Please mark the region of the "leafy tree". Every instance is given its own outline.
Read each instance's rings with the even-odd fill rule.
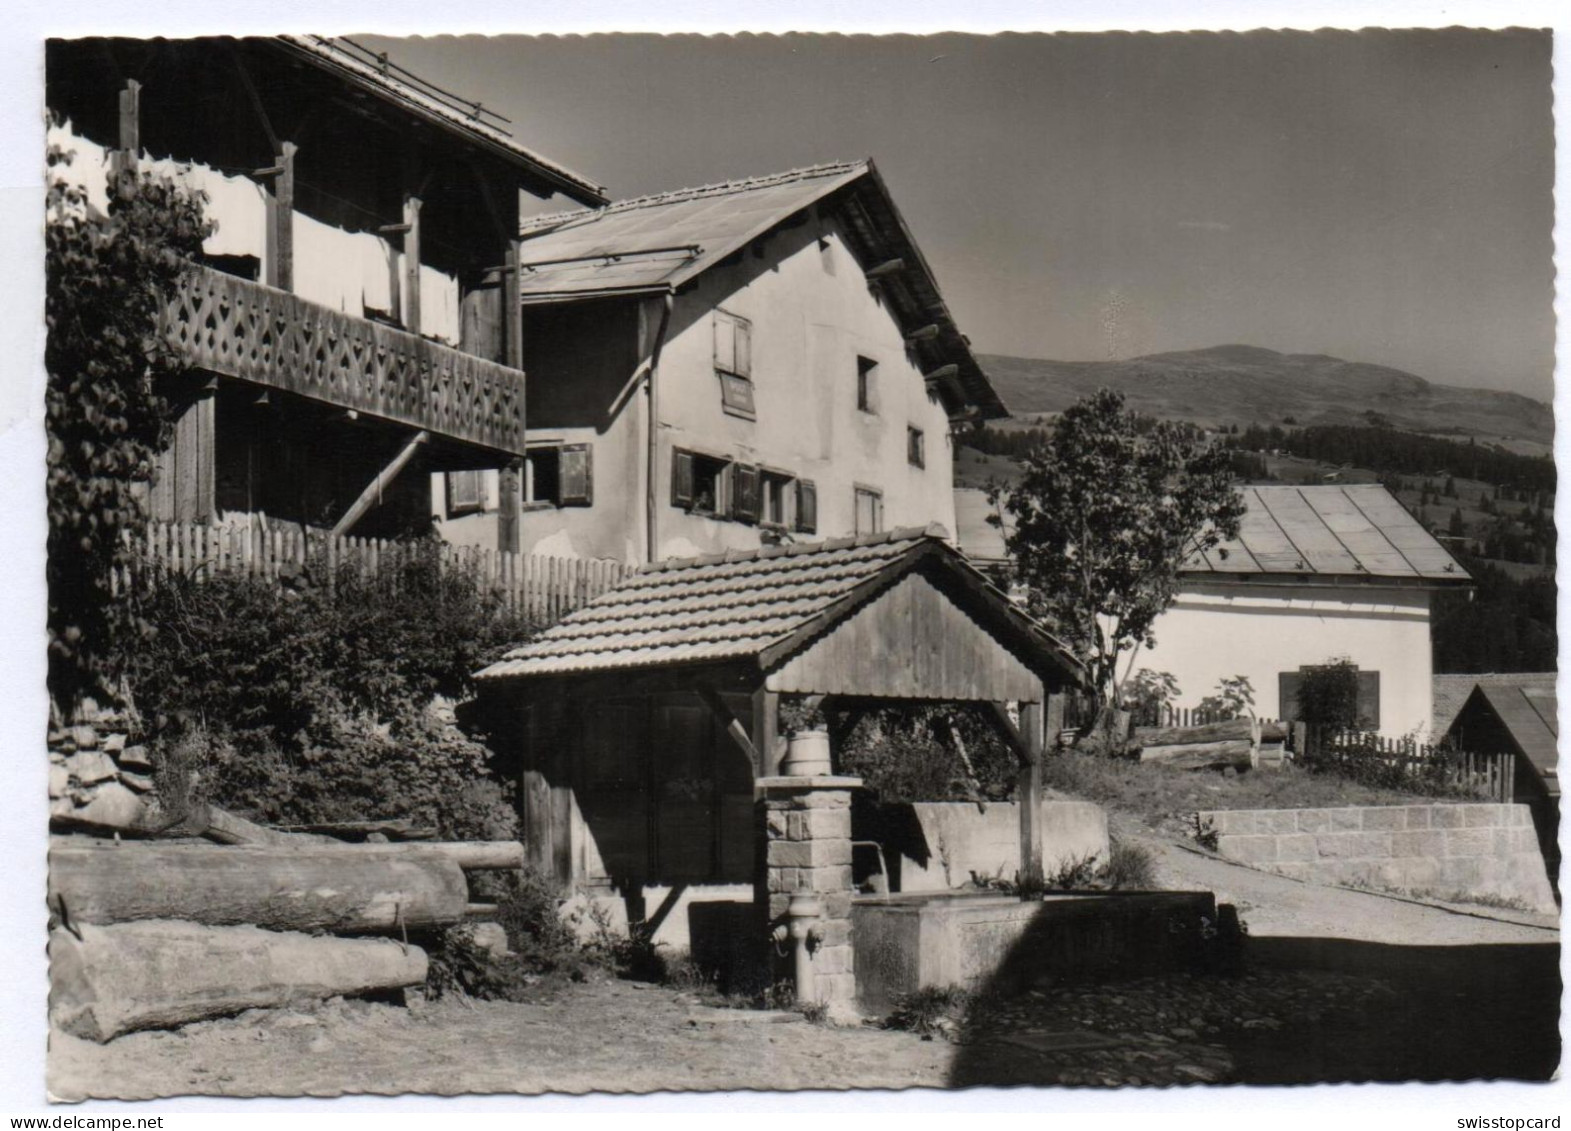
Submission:
[[[1311,724],[1341,729],[1350,729],[1359,725],[1357,668],[1350,660],[1343,658],[1310,668],[1303,672],[1297,695],[1297,720]]]
[[[157,321],[208,231],[201,199],[170,181],[147,176],[122,182],[128,187],[109,203],[107,216],[92,208],[83,190],[60,175],[72,157],[56,148],[49,153],[50,180],[46,207],[46,391],[48,540],[47,545],[49,689],[57,705],[67,711],[85,695],[109,696],[116,673],[116,633],[148,631],[145,624],[125,622],[112,598],[114,572],[129,565],[130,543],[146,522],[143,493],[152,476],[155,455],[167,442],[172,416],[165,397],[169,380],[187,370],[184,362],[157,332]]]
[[[1087,664],[1102,702],[1117,702],[1117,666],[1122,653],[1153,644],[1152,622],[1174,601],[1180,564],[1196,545],[1207,550],[1236,535],[1245,506],[1232,484],[1228,451],[1208,445],[1169,422],[1143,422],[1126,409],[1122,394],[1104,389],[1068,408],[1058,419],[1047,443],[1027,457],[1024,474],[1006,503],[1017,524],[1007,543],[1028,591],[1030,611],[1052,622]]]

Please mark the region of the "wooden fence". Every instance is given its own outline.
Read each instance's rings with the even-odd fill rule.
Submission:
[[[331,535],[295,525],[214,526],[196,523],[152,522],[138,556],[139,568],[161,568],[197,577],[224,572],[262,578],[296,577],[309,573],[331,585],[343,567],[356,567],[368,573],[434,551],[443,566],[471,571],[479,584],[500,595],[506,607],[549,625],[618,584],[633,568],[619,562],[538,556],[441,543],[414,543]],[[118,585],[134,584],[134,578],[121,577]]]
[[[1319,727],[1295,722],[1291,732],[1291,748],[1299,763],[1330,769],[1360,778],[1382,770],[1395,779],[1410,777],[1480,795],[1496,802],[1509,803],[1514,800],[1514,760],[1511,754],[1479,754],[1367,732]]]

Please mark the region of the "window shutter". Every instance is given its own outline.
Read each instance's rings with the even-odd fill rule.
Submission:
[[[732,517],[745,522],[757,522],[760,514],[760,474],[759,467],[739,464],[734,467]]]
[[[483,487],[480,471],[452,471],[446,474],[447,498],[447,510],[449,514],[465,513],[483,509]]]
[[[725,313],[716,312],[714,316],[714,364],[716,369],[723,372],[735,373],[736,345],[736,323]]]
[[[560,455],[560,505],[591,506],[593,495],[592,450],[589,444],[563,445]]]
[[[694,497],[694,476],[693,457],[691,453],[674,449],[673,454],[672,489],[672,505],[681,508],[692,508]]]
[[[733,323],[734,331],[734,363],[736,367],[733,372],[742,377],[751,378],[751,327],[747,322],[738,321]]]
[[[1296,721],[1298,716],[1298,706],[1297,702],[1301,679],[1300,672],[1279,672],[1279,715],[1285,721]]]
[[[1357,709],[1360,725],[1372,729],[1378,729],[1380,725],[1380,686],[1379,671],[1357,671],[1358,688],[1357,699]]]
[[[817,525],[816,502],[816,486],[812,481],[798,480],[796,484],[796,520],[795,527],[798,532],[809,533],[816,533]]]

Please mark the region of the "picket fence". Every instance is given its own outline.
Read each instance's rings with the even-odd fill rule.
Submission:
[[[200,577],[220,573],[278,579],[312,573],[330,585],[344,567],[354,566],[368,574],[432,550],[432,545],[345,536],[294,526],[218,526],[195,523],[152,522],[131,574],[149,567]],[[434,545],[443,567],[461,568],[471,573],[479,584],[498,594],[508,609],[550,624],[620,583],[633,569],[617,561],[577,559],[504,552],[486,548],[438,543]],[[117,577],[117,586],[136,584],[134,575]]]
[[[1511,803],[1514,799],[1514,757],[1509,754],[1480,754],[1420,743],[1410,738],[1397,738],[1353,730],[1326,728],[1297,723],[1292,726],[1290,745],[1299,761],[1335,770],[1355,773],[1360,764],[1380,763],[1404,775],[1420,776],[1474,793],[1496,802]]]

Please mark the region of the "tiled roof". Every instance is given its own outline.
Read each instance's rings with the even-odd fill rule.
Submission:
[[[1328,486],[1252,486],[1241,488],[1247,510],[1241,522],[1239,537],[1188,559],[1182,569],[1185,576],[1282,574],[1404,579],[1465,584],[1471,580],[1463,568],[1382,485],[1332,485]]]
[[[1556,672],[1541,673],[1501,673],[1437,674],[1432,677],[1432,719],[1431,734],[1437,738],[1446,733],[1476,686],[1497,687],[1517,687],[1554,690],[1557,678]]]
[[[775,174],[653,194],[598,207],[529,218],[523,222],[519,291],[525,303],[566,302],[594,297],[663,292],[681,286],[812,205],[831,198],[854,254],[872,259],[863,266],[899,259],[902,268],[882,281],[890,311],[907,334],[936,324],[940,334],[916,347],[927,372],[953,364],[967,402],[980,408],[985,419],[1009,414],[976,361],[940,293],[937,282],[871,160],[824,164]]]
[[[876,535],[668,561],[648,566],[477,675],[481,679],[562,674],[755,659],[814,623],[824,623],[859,606],[863,586],[922,557],[935,555],[996,597],[1000,613],[1064,661],[1061,646],[982,578],[945,540],[947,533],[941,526],[900,529]]]
[[[371,86],[451,129],[466,133],[547,175],[548,179],[560,181],[566,194],[586,204],[603,202],[606,189],[580,174],[521,145],[505,132],[472,116],[466,115],[408,83],[360,58],[330,37],[314,35],[279,35],[279,42],[309,55],[319,63],[334,68],[360,83]]]

